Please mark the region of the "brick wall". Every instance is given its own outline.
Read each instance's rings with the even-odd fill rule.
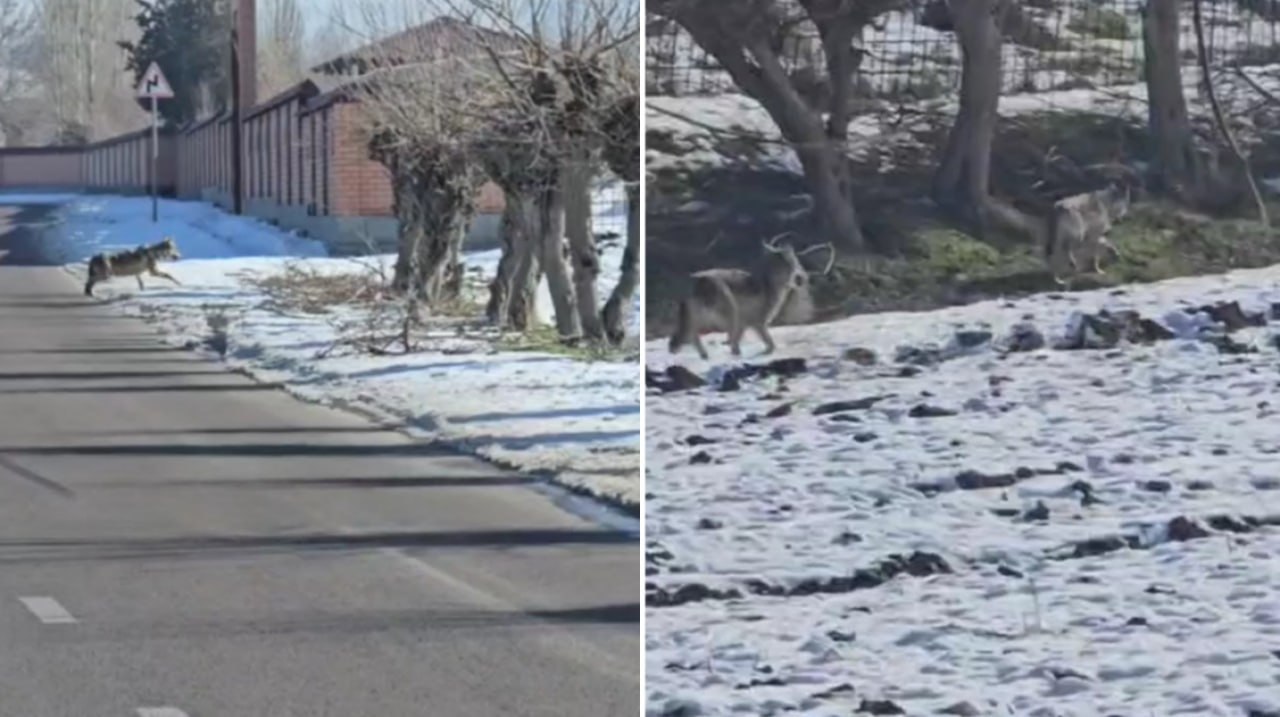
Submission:
[[[388,170],[368,157],[359,104],[339,94],[321,95],[313,84],[304,83],[247,111],[243,126],[244,155],[242,163],[247,212],[287,227],[319,232],[376,232],[380,243],[394,240],[393,198]],[[39,159],[4,159],[0,185],[12,184],[15,175],[43,176],[56,185],[77,184],[91,189],[119,192],[147,191],[150,160],[148,129],[106,140],[82,149],[60,148]],[[162,192],[186,199],[209,200],[230,208],[233,189],[230,116],[206,120],[175,136],[162,136],[159,176]],[[504,199],[496,186],[487,183],[479,192],[477,210],[482,216],[501,213]],[[336,238],[337,243],[349,242],[349,238]]]
[[[393,213],[393,200],[389,172],[383,165],[369,158],[367,141],[359,105],[355,103],[343,103],[332,106],[334,139],[333,174],[336,191],[332,213],[341,216],[387,216]]]

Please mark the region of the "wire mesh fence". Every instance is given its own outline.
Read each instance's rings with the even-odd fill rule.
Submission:
[[[593,189],[591,210],[593,219],[593,230],[599,239],[614,239],[626,236],[627,198],[623,184],[611,178],[598,181]]]
[[[1015,5],[1006,21],[1002,91],[1007,94],[1121,85],[1141,82],[1143,55],[1141,6],[1144,0],[1029,0]],[[854,75],[855,93],[862,97],[900,101],[925,100],[957,92],[961,73],[960,50],[950,26],[944,0],[906,0],[899,9],[880,16],[859,38],[860,62]],[[1201,0],[1206,50],[1212,66],[1253,66],[1280,62],[1280,0]],[[730,75],[682,29],[668,19],[650,16],[648,25],[646,82],[648,93],[657,96],[709,95],[737,91]],[[822,49],[813,26],[802,22],[779,44],[779,57],[798,85],[825,74]],[[1197,42],[1192,19],[1192,1],[1186,1],[1181,13],[1181,44],[1185,63],[1195,63]]]

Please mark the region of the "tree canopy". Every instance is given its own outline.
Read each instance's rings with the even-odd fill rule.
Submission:
[[[230,3],[224,0],[135,0],[140,8],[134,19],[141,31],[138,42],[120,42],[128,57],[126,68],[139,80],[153,61],[158,63],[173,89],[175,98],[159,103],[159,112],[166,124],[181,126],[199,118],[203,114],[222,111],[227,106],[230,86],[229,61],[231,20]]]

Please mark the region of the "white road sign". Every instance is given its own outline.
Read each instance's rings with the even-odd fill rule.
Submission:
[[[157,63],[152,62],[138,84],[136,95],[139,98],[166,99],[173,98],[175,94]]]

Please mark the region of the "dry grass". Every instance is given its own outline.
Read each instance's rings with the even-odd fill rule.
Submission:
[[[564,345],[551,327],[539,327],[522,334],[497,330],[483,318],[488,285],[478,269],[467,272],[461,297],[427,307],[419,306],[391,289],[390,269],[380,262],[353,260],[352,271],[321,270],[305,261],[287,262],[282,270],[268,274],[247,272],[238,276],[244,285],[265,295],[259,307],[283,314],[323,316],[338,339],[317,353],[317,359],[350,352],[379,355],[416,353],[427,351],[448,354],[486,353],[498,350],[548,352],[588,361],[619,360],[635,350],[591,343]]]
[[[302,262],[290,262],[279,272],[266,275],[246,274],[241,277],[245,284],[260,291],[268,297],[267,306],[272,309],[310,314],[329,314],[336,307],[373,306],[390,298],[385,288],[390,284],[379,266],[367,266],[365,270],[338,273],[321,271]]]

